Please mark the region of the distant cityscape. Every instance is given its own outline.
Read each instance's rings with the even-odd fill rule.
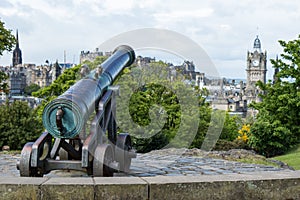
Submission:
[[[267,60],[267,52],[261,50],[261,42],[258,36],[254,39],[253,50],[247,52],[247,68],[245,69],[247,76],[247,80],[239,79],[216,78],[216,79],[206,77],[204,73],[195,71],[196,68],[193,61],[184,61],[180,66],[175,66],[171,63],[168,63],[169,70],[171,79],[175,77],[179,70],[186,78],[186,83],[197,86],[201,89],[206,88],[209,94],[206,99],[211,105],[213,109],[226,110],[232,115],[239,115],[244,118],[248,115],[256,115],[255,111],[248,108],[249,104],[254,101],[257,102],[261,101],[258,95],[261,91],[255,85],[259,80],[266,84]],[[9,94],[7,95],[1,90],[0,103],[5,102],[7,98],[10,100],[20,100],[27,101],[30,106],[33,107],[37,106],[42,100],[24,95],[24,91],[25,87],[34,84],[43,87],[50,85],[64,70],[73,67],[75,63],[60,63],[57,61],[54,63],[50,63],[47,60],[44,65],[38,65],[30,63],[26,64],[22,64],[22,52],[20,48],[19,40],[17,31],[16,36],[17,41],[15,49],[13,50],[12,65],[8,66],[0,66],[0,70],[6,73],[9,77],[8,81],[9,89]],[[112,52],[103,52],[96,48],[95,51],[81,51],[80,56],[80,63],[87,61],[92,61],[99,56],[110,56]],[[155,58],[138,56],[135,61],[138,67],[146,67],[151,63],[156,61]]]

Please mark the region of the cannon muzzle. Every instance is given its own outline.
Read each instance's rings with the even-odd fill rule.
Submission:
[[[91,72],[88,76],[79,81],[57,98],[49,103],[44,109],[42,118],[44,126],[51,135],[56,138],[73,138],[79,134],[83,129],[89,117],[94,110],[99,100],[108,88],[124,68],[131,65],[135,59],[135,54],[132,48],[125,45],[123,45],[116,48],[111,56],[106,61],[101,64],[102,70],[102,74],[97,74],[95,70]]]

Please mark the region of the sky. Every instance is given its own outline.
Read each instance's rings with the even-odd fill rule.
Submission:
[[[254,39],[258,35],[262,45],[262,51],[267,50],[267,59],[273,59],[283,51],[277,40],[283,40],[287,41],[296,39],[300,33],[300,1],[292,0],[274,0],[270,1],[250,0],[189,0],[185,1],[173,0],[127,0],[4,0],[0,0],[0,19],[5,23],[5,27],[11,30],[14,35],[18,28],[20,45],[22,51],[23,63],[33,63],[39,65],[44,64],[47,59],[53,63],[57,60],[64,63],[64,54],[67,62],[79,62],[80,51],[93,51],[102,43],[119,34],[137,29],[150,28],[171,30],[183,35],[197,43],[209,56],[221,76],[229,78],[246,78],[246,61],[247,51],[252,51]],[[12,54],[5,52],[0,59],[0,65],[11,65]],[[271,79],[273,75],[273,70],[269,60],[267,64],[268,69],[267,78]],[[156,55],[156,58],[165,61],[172,58]],[[182,62],[179,60],[174,59],[174,62]],[[201,72],[201,67],[196,66]]]

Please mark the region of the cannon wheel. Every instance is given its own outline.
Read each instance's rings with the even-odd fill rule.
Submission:
[[[35,168],[31,167],[31,155],[33,142],[29,142],[24,145],[24,146],[21,153],[20,163],[19,164],[20,176],[25,177],[32,177],[43,176],[39,174],[37,168]]]
[[[108,144],[100,144],[102,145],[98,145],[96,149],[94,154],[93,165],[93,174],[95,177],[102,176],[109,177],[113,176],[114,170],[110,168],[111,163],[114,161],[114,155],[112,146]]]
[[[131,138],[129,134],[125,133],[122,133],[118,135],[117,140],[117,144],[115,148],[116,160],[120,165],[120,171],[127,173],[130,171],[131,159],[130,155],[129,157],[129,152],[132,148]]]

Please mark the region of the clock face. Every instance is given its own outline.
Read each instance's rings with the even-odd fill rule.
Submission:
[[[253,66],[258,66],[259,64],[259,60],[255,59],[254,61],[253,59]]]

